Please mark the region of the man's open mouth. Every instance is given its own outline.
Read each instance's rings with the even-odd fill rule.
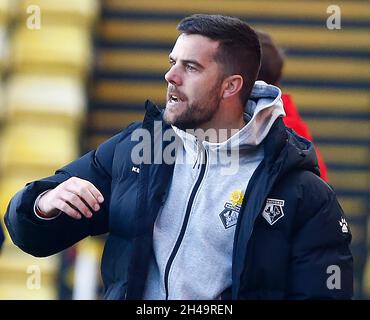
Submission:
[[[174,103],[182,101],[177,95],[174,95],[170,94],[169,97],[169,101],[172,102],[176,102]]]

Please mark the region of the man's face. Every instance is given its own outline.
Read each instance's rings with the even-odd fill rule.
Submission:
[[[164,120],[168,123],[176,126],[181,129],[195,129],[212,120],[219,107],[221,99],[221,90],[222,78],[219,64],[214,59],[219,43],[201,35],[191,35],[181,34],[178,38],[174,47],[169,57],[171,67],[164,77],[168,83],[166,108],[164,112]]]

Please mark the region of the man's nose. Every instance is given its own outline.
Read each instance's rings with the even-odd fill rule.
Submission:
[[[181,85],[181,78],[177,69],[175,66],[172,66],[165,75],[165,79],[167,82],[177,86]]]

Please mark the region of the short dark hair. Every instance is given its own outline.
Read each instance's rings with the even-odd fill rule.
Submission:
[[[263,31],[257,30],[256,32],[259,38],[262,53],[261,64],[260,70],[257,79],[262,80],[270,84],[278,85],[282,76],[282,71],[284,64],[285,55],[283,50],[277,46],[269,34]]]
[[[178,31],[185,34],[198,34],[220,42],[215,60],[223,64],[227,76],[235,74],[241,75],[243,79],[243,87],[241,91],[241,101],[244,105],[249,97],[260,68],[261,52],[260,46],[257,34],[246,22],[234,17],[219,15],[195,14],[183,19],[177,26]]]

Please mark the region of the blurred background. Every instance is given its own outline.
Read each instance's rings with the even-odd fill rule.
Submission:
[[[163,76],[168,67],[168,55],[177,36],[176,26],[180,19],[192,13],[215,13],[238,16],[255,28],[269,32],[278,45],[284,48],[287,58],[285,63],[282,90],[291,94],[302,117],[306,121],[328,168],[329,181],[338,194],[340,202],[348,218],[353,235],[352,248],[355,259],[355,299],[370,299],[370,257],[367,249],[369,245],[370,175],[370,1],[336,1],[335,5],[341,10],[340,29],[331,30],[327,26],[327,19],[335,12],[328,10],[333,1],[215,0],[189,0],[185,1],[149,0],[0,0],[0,208],[1,224],[10,198],[28,182],[53,174],[55,170],[95,147],[133,121],[142,119],[144,100],[150,99],[159,105],[164,105],[166,85]],[[0,256],[0,299],[101,299],[101,283],[99,269],[104,237],[87,239],[70,249],[48,258],[33,258],[14,246],[7,234]]]

